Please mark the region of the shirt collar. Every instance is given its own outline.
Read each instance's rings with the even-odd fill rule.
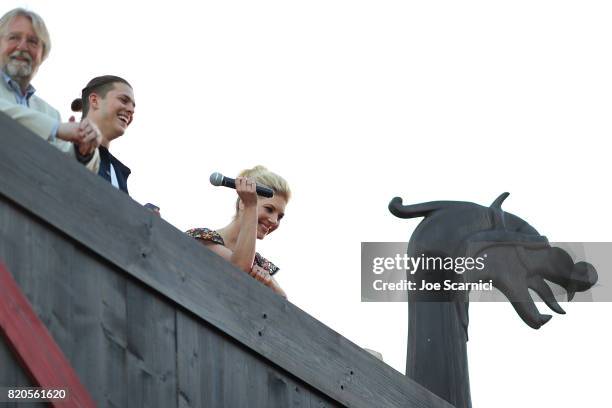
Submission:
[[[3,79],[9,89],[21,97],[25,97],[26,100],[29,100],[36,90],[30,83],[26,89],[25,94],[21,92],[20,85],[3,71],[2,72]]]

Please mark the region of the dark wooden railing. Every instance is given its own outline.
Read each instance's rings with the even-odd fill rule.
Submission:
[[[69,158],[0,112],[0,261],[5,264],[98,407],[366,407],[452,407],[446,402],[377,359],[240,271]],[[35,386],[6,339],[0,335],[0,386]]]

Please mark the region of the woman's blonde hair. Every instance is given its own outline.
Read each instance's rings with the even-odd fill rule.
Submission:
[[[238,176],[242,177],[246,177],[256,182],[257,184],[266,186],[272,189],[275,195],[280,195],[287,201],[289,201],[291,197],[291,191],[289,185],[285,179],[275,173],[271,172],[265,167],[261,165],[256,165],[255,167],[241,171]],[[238,213],[239,198],[236,203],[236,210]]]

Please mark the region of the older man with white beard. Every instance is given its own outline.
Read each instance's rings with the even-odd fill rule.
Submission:
[[[101,135],[95,124],[86,119],[78,123],[71,122],[61,123],[59,112],[34,94],[36,90],[30,83],[42,62],[48,56],[51,44],[48,32],[42,18],[35,13],[21,8],[17,8],[8,12],[0,18],[0,110],[58,148],[63,152],[83,163],[92,171],[97,172],[100,160],[97,148],[101,142]]]

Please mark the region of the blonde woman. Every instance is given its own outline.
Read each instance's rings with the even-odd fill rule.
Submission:
[[[273,276],[279,268],[256,252],[256,239],[263,239],[278,228],[285,213],[285,208],[291,196],[291,192],[288,183],[281,177],[262,166],[256,167],[242,171],[236,179],[236,189],[238,196],[236,203],[236,214],[230,223],[224,227],[216,230],[205,228],[198,228],[190,229],[187,234],[197,239],[210,249],[273,290],[280,295],[286,298],[286,294],[278,284]],[[270,198],[258,197],[256,193],[256,184],[264,185],[274,190],[274,196]]]

